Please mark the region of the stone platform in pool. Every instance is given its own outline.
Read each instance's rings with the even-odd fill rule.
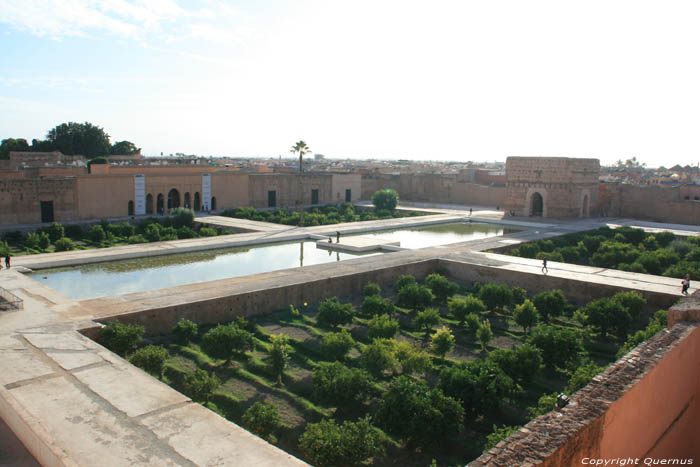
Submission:
[[[329,242],[327,239],[323,240],[317,240],[316,244],[317,248],[335,251],[354,253],[367,252],[378,250],[385,250],[396,251],[401,250],[399,241],[382,240],[378,238],[358,236],[340,238],[340,242],[335,241]]]

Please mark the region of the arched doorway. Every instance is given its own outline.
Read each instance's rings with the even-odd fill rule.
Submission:
[[[162,193],[157,194],[157,200],[156,204],[157,214],[163,214],[165,205],[164,204],[164,197]]]
[[[128,203],[128,214],[129,216],[133,216],[134,214],[134,204],[133,200],[130,200]]]
[[[190,193],[188,192],[186,192],[184,196],[184,204],[183,204],[185,208],[189,209],[193,206],[191,206],[190,197]]]
[[[194,197],[194,210],[196,211],[200,211],[201,209],[201,203],[200,196],[199,192],[195,192]]]
[[[168,194],[167,205],[168,210],[170,210],[174,208],[180,207],[180,195],[177,189],[171,189]]]
[[[217,206],[216,197],[212,197],[211,200],[211,210],[216,210],[217,208]]]
[[[584,194],[582,202],[581,217],[589,217],[589,201],[588,194]]]
[[[146,197],[146,214],[153,214],[153,198],[152,194],[148,193]]]
[[[532,194],[531,201],[531,216],[537,216],[541,217],[543,214],[543,199],[541,194],[537,192]]]

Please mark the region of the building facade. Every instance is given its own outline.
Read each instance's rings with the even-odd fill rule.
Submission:
[[[520,216],[563,217],[587,217],[598,214],[598,182],[600,171],[599,159],[585,159],[558,157],[509,157],[506,161],[506,193],[504,206],[507,211],[511,211]]]

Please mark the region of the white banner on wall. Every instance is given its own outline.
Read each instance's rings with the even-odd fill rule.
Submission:
[[[202,210],[207,211],[211,209],[211,174],[202,174]]]
[[[142,215],[146,213],[145,200],[145,176],[142,174],[138,174],[134,176],[134,215]]]

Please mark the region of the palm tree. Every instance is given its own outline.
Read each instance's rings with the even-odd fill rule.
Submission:
[[[298,153],[299,155],[299,191],[301,199],[300,214],[300,225],[302,228],[304,224],[303,213],[304,215],[303,192],[303,184],[302,180],[303,170],[303,156],[311,153],[311,150],[303,140],[301,140],[291,147],[291,151],[293,154]]]

